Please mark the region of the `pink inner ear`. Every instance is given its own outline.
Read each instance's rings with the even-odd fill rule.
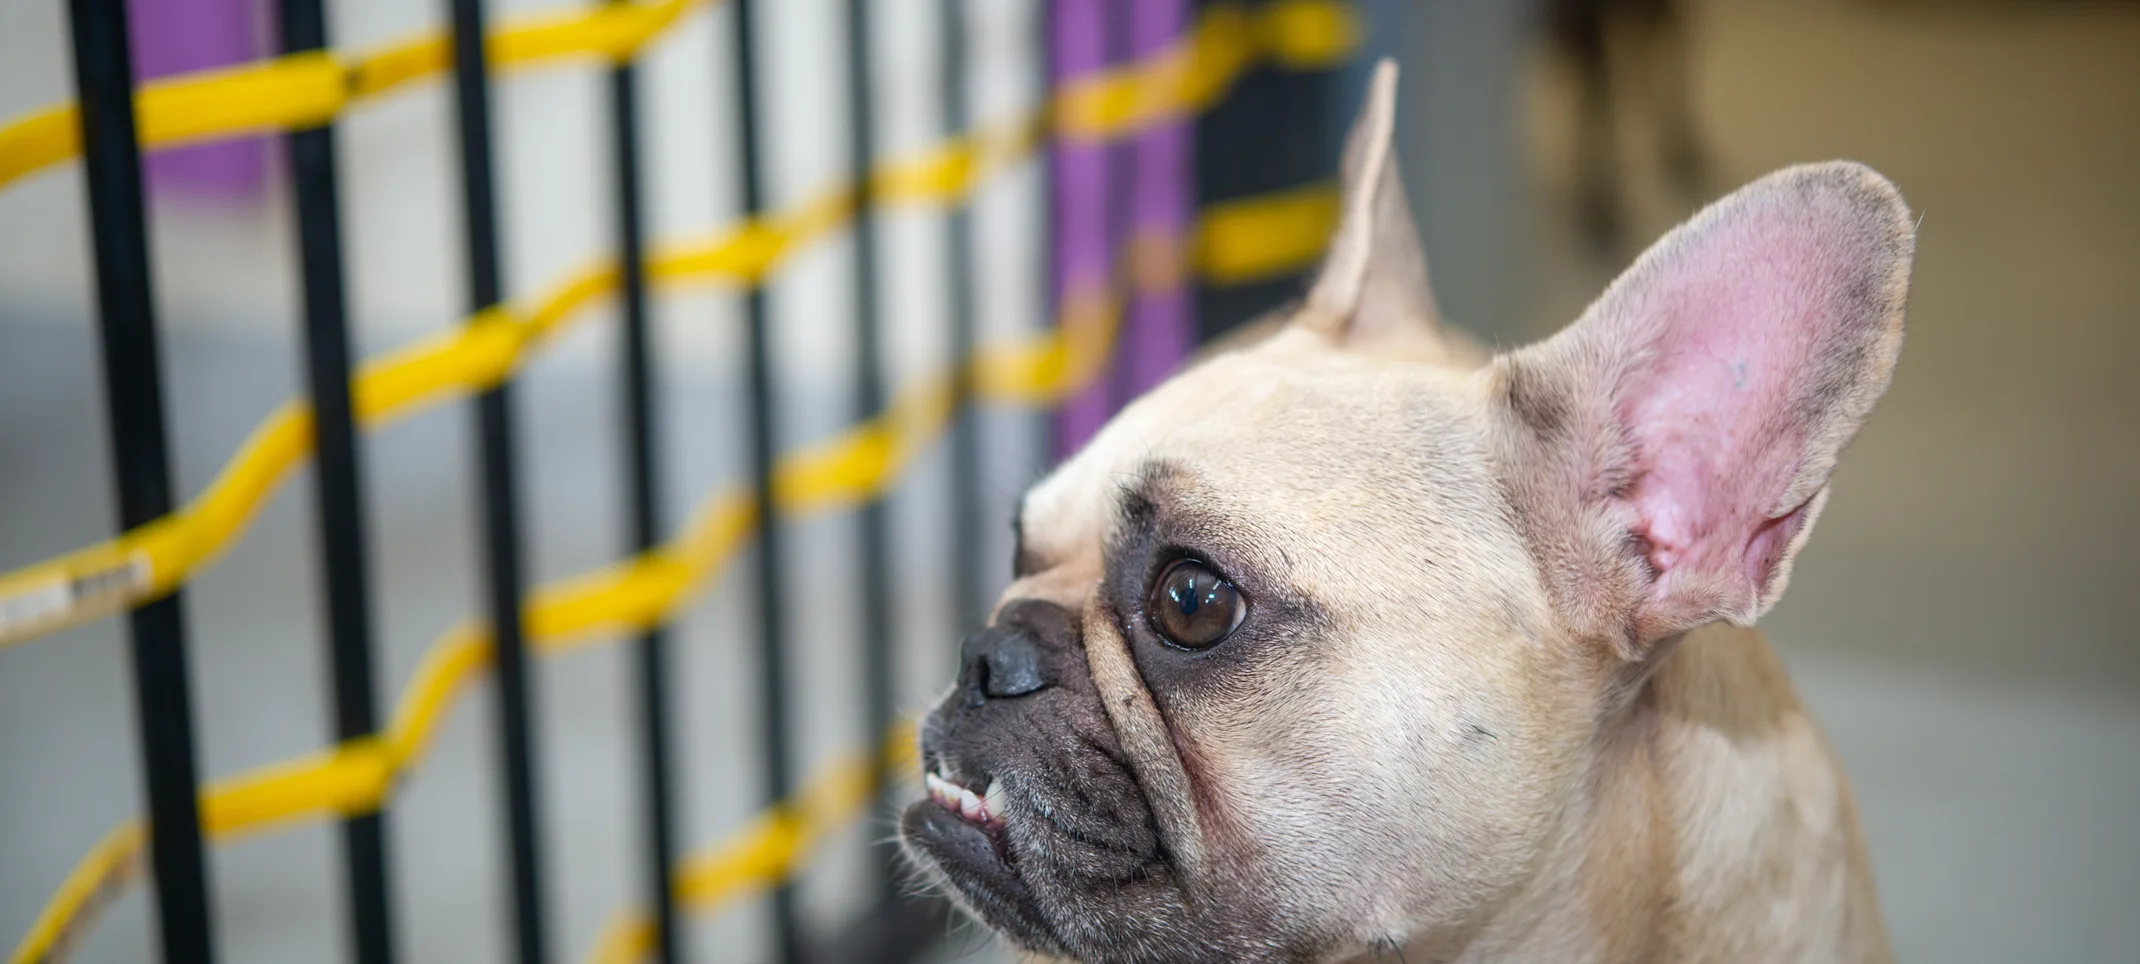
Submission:
[[[1730,595],[1714,603],[1751,606],[1763,591],[1804,519],[1804,506],[1777,506],[1798,474],[1808,435],[1802,408],[1837,323],[1836,298],[1855,266],[1788,207],[1775,206],[1691,237],[1642,280],[1624,310],[1644,312],[1647,323],[1629,327],[1652,335],[1649,353],[1621,384],[1617,411],[1637,453],[1636,481],[1628,497],[1639,513],[1636,531],[1649,542],[1649,559],[1660,575],[1653,599],[1703,585]]]

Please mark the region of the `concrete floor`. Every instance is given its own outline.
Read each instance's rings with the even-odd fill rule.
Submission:
[[[1849,155],[1880,166],[1924,214],[1907,346],[1892,390],[1843,464],[1832,503],[1769,627],[1855,780],[1891,927],[1905,961],[2132,961],[2140,928],[2140,562],[2140,431],[2140,270],[2140,7],[2114,4],[1812,4],[1704,5],[1693,24],[1700,115],[1729,184],[1793,161]],[[108,621],[0,654],[0,939],[13,940],[94,836],[139,805],[123,644]],[[319,747],[327,739],[307,486],[299,477],[189,597],[204,772],[218,776]],[[546,662],[538,675],[554,940],[569,957],[587,949],[607,912],[634,890],[634,778],[625,652],[609,647]],[[79,319],[15,317],[0,298],[0,569],[100,538],[110,520],[93,352]],[[489,705],[481,695],[453,713],[432,760],[409,780],[393,814],[397,903],[408,960],[456,962],[504,956]],[[466,414],[449,408],[381,432],[370,451],[385,691],[399,689],[428,641],[476,599]],[[534,574],[549,579],[611,558],[617,545],[612,396],[597,364],[538,365],[521,406]],[[740,823],[755,801],[745,579],[729,579],[693,611],[680,636],[689,841],[709,842]],[[214,854],[219,938],[231,962],[339,960],[341,922],[334,835],[308,825],[232,845]],[[293,348],[275,340],[231,335],[181,338],[168,347],[182,490],[196,492],[260,413],[293,389]],[[1562,215],[1564,92],[1542,67],[1527,91],[1522,131],[1534,157],[1522,296],[1501,337],[1539,335],[1573,316],[1616,269],[1580,252]],[[848,744],[854,730],[845,523],[828,519],[797,530],[797,691],[812,708],[800,741],[812,761]],[[914,645],[901,690],[916,707],[949,671],[940,466],[926,466],[902,497],[904,632]],[[675,383],[668,405],[677,517],[690,494],[733,477],[739,445],[730,384],[704,375]],[[150,959],[148,908],[138,893],[119,901],[81,950],[83,962]],[[859,829],[807,884],[812,919],[829,922],[852,910]],[[701,959],[750,961],[760,945],[758,914],[732,911],[697,925]],[[1633,140],[1628,178],[1648,238],[1689,206],[1660,188]],[[818,437],[839,419],[837,398],[803,393],[792,400],[794,438]],[[1002,502],[1032,465],[1024,453],[1006,459],[991,493]],[[961,955],[994,955],[983,941],[960,941]]]

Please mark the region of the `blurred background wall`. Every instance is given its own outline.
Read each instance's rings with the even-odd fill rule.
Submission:
[[[1613,4],[1589,60],[1578,5],[1477,0],[1363,0],[1371,49],[1403,60],[1402,158],[1445,312],[1491,341],[1513,346],[1564,325],[1646,243],[1709,198],[1787,163],[1850,156],[1888,173],[1923,216],[1906,348],[1893,387],[1838,471],[1833,500],[1768,628],[1855,779],[1892,930],[1906,961],[2130,961],[2140,937],[2140,516],[2140,177],[2140,4],[2067,0],[1816,0]],[[111,526],[81,182],[68,168],[0,193],[0,569],[97,540]],[[263,412],[298,389],[292,223],[273,150],[254,181],[160,180],[152,222],[180,492],[197,492]],[[19,935],[75,857],[139,802],[122,630],[112,620],[0,653],[0,938]],[[191,596],[203,773],[216,776],[320,747],[327,738],[309,483],[294,481]],[[353,113],[341,135],[354,316],[367,355],[455,323],[463,297],[447,88],[434,84]],[[542,663],[538,686],[556,938],[575,953],[634,886],[637,848],[625,652],[611,647]],[[450,405],[372,436],[368,444],[385,693],[399,688],[424,646],[477,599],[467,416]],[[460,708],[393,808],[395,874],[410,960],[498,960],[504,949],[489,712],[478,700]],[[521,411],[533,576],[540,581],[610,560],[622,547],[611,325],[595,320],[543,355],[525,378]],[[598,76],[574,69],[529,72],[496,85],[507,290],[520,296],[610,247]],[[648,51],[653,236],[698,233],[733,216],[730,96],[712,54],[727,18],[698,15]],[[741,823],[756,801],[745,588],[723,584],[683,624],[686,841],[709,841]],[[211,859],[227,960],[339,960],[338,857],[331,827],[307,826],[216,850]],[[675,505],[740,474],[739,312],[726,296],[658,300]],[[844,154],[837,0],[765,3],[772,195],[791,203],[839,181]],[[846,746],[856,731],[850,522],[829,518],[797,531],[798,691],[827,695],[800,733],[811,760]],[[790,441],[821,438],[846,420],[846,241],[835,238],[785,268],[774,297]],[[917,709],[952,671],[943,465],[930,460],[899,491],[904,692]],[[1039,325],[1038,180],[1029,169],[993,183],[977,206],[983,328],[1004,335]],[[885,154],[906,154],[936,137],[934,4],[885,0],[875,93]],[[922,371],[943,342],[940,219],[913,211],[886,218],[887,313],[898,374]],[[0,0],[0,119],[68,96],[66,36],[58,0]],[[1032,5],[970,2],[979,118],[1003,116],[1036,97]],[[335,44],[361,48],[434,25],[442,13],[424,0],[331,3]],[[1046,462],[1029,418],[1006,412],[990,420],[992,519]],[[81,950],[87,962],[148,959],[147,907],[127,896]],[[806,882],[813,915],[847,913],[866,827],[848,835]],[[698,924],[710,960],[753,960],[759,915],[733,912]],[[1351,116],[1357,75],[1331,82],[1320,144]],[[558,3],[496,2],[497,17]]]

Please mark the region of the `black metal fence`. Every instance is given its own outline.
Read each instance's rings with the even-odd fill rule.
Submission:
[[[1205,338],[1291,294],[1330,220],[1327,72],[1342,64],[1360,29],[1336,0],[1200,1],[1173,42],[1146,57],[1116,49],[1111,67],[1057,84],[1050,42],[1035,43],[1048,109],[1008,123],[976,126],[968,94],[963,4],[942,2],[946,142],[918,161],[880,158],[869,100],[870,0],[845,0],[852,185],[812,206],[779,212],[765,204],[756,2],[731,0],[728,63],[737,93],[744,226],[709,243],[658,248],[647,240],[635,53],[703,0],[620,0],[589,12],[487,31],[482,0],[450,0],[450,32],[360,57],[335,54],[320,0],[280,0],[281,58],[222,72],[138,86],[131,72],[125,0],[69,0],[79,102],[0,126],[0,185],[79,154],[86,175],[120,538],[0,576],[0,643],[20,642],[124,609],[129,620],[148,808],[146,822],[120,827],[66,881],[12,958],[19,964],[57,958],[147,857],[165,961],[212,960],[207,839],[294,818],[341,817],[353,959],[378,964],[397,958],[385,809],[395,775],[418,762],[443,706],[486,663],[495,669],[514,946],[524,963],[555,959],[547,931],[530,661],[538,639],[633,636],[648,913],[619,919],[595,958],[685,960],[680,903],[709,906],[767,886],[779,959],[901,960],[938,932],[939,907],[897,895],[891,854],[880,845],[872,863],[877,911],[843,935],[805,934],[789,879],[827,826],[886,806],[902,755],[872,749],[805,782],[792,771],[782,515],[845,506],[859,512],[866,747],[903,745],[894,711],[893,534],[882,496],[914,451],[948,433],[960,574],[953,610],[964,624],[982,617],[988,578],[978,572],[983,441],[969,412],[977,402],[1049,403],[1100,383],[1121,351],[1123,287],[1193,286]],[[182,506],[173,496],[140,160],[144,149],[264,130],[286,131],[298,229],[308,398],[274,413],[204,494]],[[337,748],[203,792],[195,752],[181,586],[224,546],[309,448],[314,458]],[[977,180],[1016,162],[1048,163],[1058,139],[1099,145],[1215,106],[1231,89],[1238,96],[1197,124],[1194,199],[1208,213],[1173,243],[1174,276],[1132,283],[1127,226],[1106,279],[1059,278],[1049,303],[1060,325],[1030,345],[980,345],[972,290],[979,253],[963,203]],[[360,367],[351,354],[333,119],[350,104],[443,71],[454,81],[470,315],[464,329]],[[390,718],[380,714],[360,446],[364,426],[413,407],[465,395],[475,402],[485,583],[483,618],[442,638]],[[622,305],[620,458],[626,480],[627,560],[564,586],[528,587],[512,428],[512,370],[578,307],[613,291]],[[489,84],[496,64],[589,55],[607,61],[616,259],[569,280],[528,309],[510,303],[500,265]],[[757,753],[768,810],[709,858],[687,858],[678,843],[676,798],[668,617],[753,532],[761,702]],[[679,536],[661,515],[663,477],[649,331],[650,286],[698,277],[735,281],[747,305],[748,485],[715,495]],[[812,452],[780,454],[766,278],[784,253],[852,219],[855,430]],[[886,383],[876,206],[915,201],[943,205],[949,219],[951,369],[940,379],[896,390]],[[1120,20],[1131,8],[1114,0],[1052,0]],[[1273,127],[1306,132],[1273,142]]]

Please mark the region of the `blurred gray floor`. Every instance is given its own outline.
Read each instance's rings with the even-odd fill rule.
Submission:
[[[1833,500],[1769,629],[1855,779],[1891,926],[1906,961],[2133,961],[2140,947],[2140,553],[2140,378],[2140,42],[2140,17],[2129,4],[1707,4],[1695,22],[1700,113],[1730,184],[1788,162],[1851,155],[1884,169],[1925,214],[1907,345],[1893,389],[1842,466]],[[109,622],[0,653],[0,940],[13,941],[81,850],[138,804],[124,646]],[[188,593],[204,773],[218,776],[324,745],[326,729],[307,477],[285,486],[248,538]],[[637,829],[627,654],[612,646],[545,662],[538,676],[554,939],[567,957],[585,952],[609,910],[635,890]],[[0,309],[0,569],[100,538],[110,519],[93,350],[78,320],[13,318]],[[478,690],[448,721],[432,759],[408,780],[392,814],[398,906],[410,961],[501,960],[503,948],[489,698]],[[427,643],[476,599],[466,411],[452,406],[378,433],[370,453],[384,691],[396,692]],[[589,371],[537,366],[521,408],[533,573],[548,579],[612,558],[618,543],[612,391]],[[730,578],[692,612],[679,647],[689,839],[708,842],[741,823],[755,801],[746,579]],[[339,961],[341,919],[335,836],[310,824],[220,848],[213,857],[221,944],[237,962]],[[258,416],[293,389],[293,348],[234,338],[196,338],[168,346],[182,491],[197,492]],[[831,519],[798,529],[796,689],[814,709],[800,736],[812,761],[848,744],[859,686],[844,655],[854,632],[845,523]],[[1561,214],[1562,91],[1540,70],[1524,132],[1538,148],[1525,295],[1507,336],[1540,334],[1572,316],[1616,269],[1581,255]],[[916,644],[901,689],[913,707],[949,672],[940,466],[930,463],[901,498],[903,631]],[[666,406],[677,519],[691,494],[733,477],[740,441],[726,384],[676,383]],[[82,950],[84,962],[149,960],[148,913],[138,893],[120,902]],[[857,842],[867,829],[839,842],[807,887],[812,916],[829,922],[854,909]],[[701,959],[751,961],[762,937],[756,912],[738,910],[702,923],[694,933]],[[1627,173],[1649,238],[1687,211],[1636,162]],[[794,398],[791,435],[817,438],[839,419],[838,398]],[[1031,460],[1012,458],[991,493],[1005,503]]]

